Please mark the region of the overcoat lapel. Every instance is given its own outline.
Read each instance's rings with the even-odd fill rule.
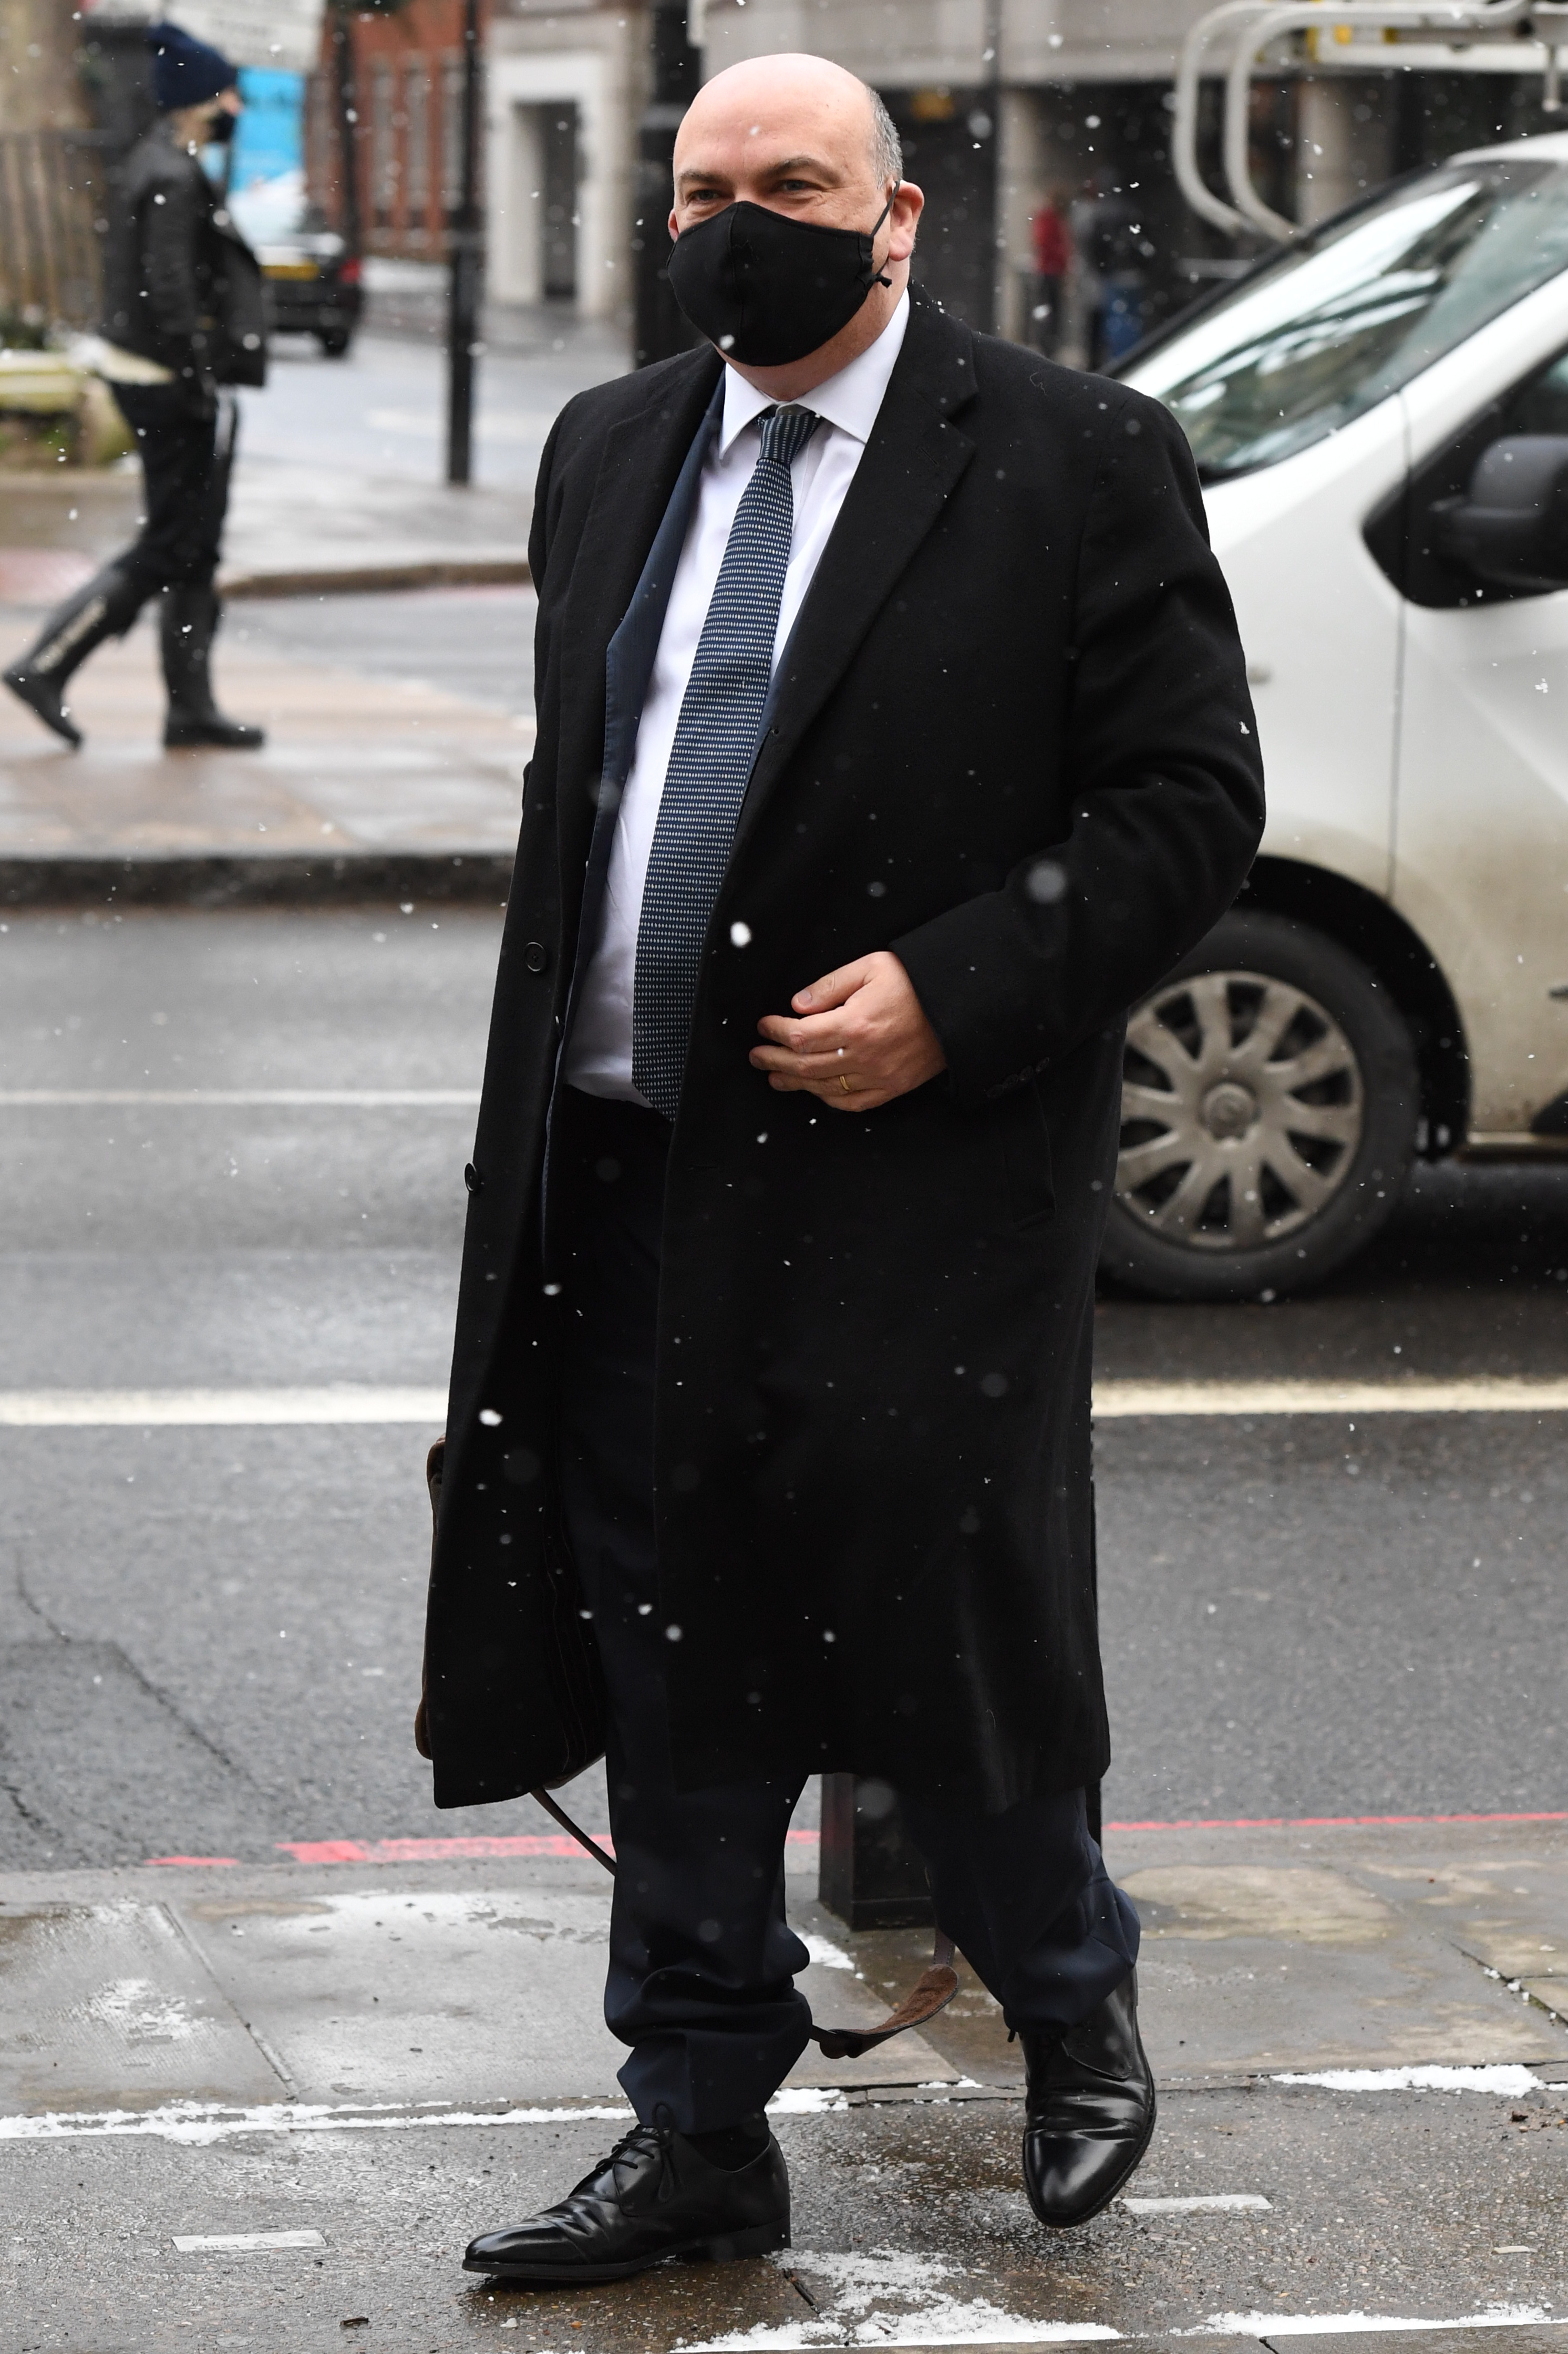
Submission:
[[[563,737],[558,773],[564,787],[560,838],[564,905],[575,907],[592,829],[603,755],[606,651],[632,598],[694,439],[701,426],[722,363],[711,349],[673,366],[645,409],[609,431],[573,563],[561,623],[561,695]]]
[[[941,512],[973,454],[974,444],[950,419],[974,395],[974,347],[971,334],[923,297],[916,297],[905,341],[874,429],[777,669],[758,756],[736,835],[739,850],[802,736],[849,667],[868,629]]]

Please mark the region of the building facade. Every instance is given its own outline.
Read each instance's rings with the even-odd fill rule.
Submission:
[[[879,89],[904,137],[907,173],[927,196],[916,270],[947,306],[968,320],[1081,361],[1105,359],[1246,262],[1262,240],[1231,239],[1196,218],[1179,194],[1171,156],[1173,80],[1181,42],[1209,0],[689,0],[688,27],[708,76],[744,58],[797,48],[833,58]],[[623,316],[630,311],[638,130],[652,86],[649,8],[613,0],[485,0],[485,191],[490,293],[504,302],[558,302],[584,316]],[[1253,86],[1251,158],[1258,190],[1278,211],[1309,223],[1397,173],[1478,142],[1546,128],[1538,77],[1493,71],[1315,72],[1308,50],[1295,68]],[[359,120],[355,136],[366,251],[417,260],[440,259],[456,195],[462,0],[408,0],[395,11],[349,18]],[[334,213],[339,159],[329,24],[322,69],[312,81],[312,186]],[[1217,159],[1217,104],[1204,116],[1211,166]]]

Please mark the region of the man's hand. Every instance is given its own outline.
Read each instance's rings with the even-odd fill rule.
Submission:
[[[768,1072],[774,1090],[810,1092],[832,1108],[858,1113],[871,1111],[925,1083],[946,1068],[946,1057],[902,964],[890,951],[876,951],[832,972],[794,995],[791,1015],[765,1017],[758,1026],[767,1044],[750,1051],[752,1066]]]

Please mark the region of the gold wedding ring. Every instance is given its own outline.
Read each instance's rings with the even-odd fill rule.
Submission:
[[[839,1076],[839,1082],[842,1089],[847,1095],[853,1092],[848,1076],[841,1073]]]

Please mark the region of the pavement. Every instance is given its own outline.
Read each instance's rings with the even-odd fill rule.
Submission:
[[[261,755],[163,754],[158,742],[162,704],[150,623],[100,651],[77,678],[73,705],[90,740],[74,756],[7,695],[0,710],[0,904],[199,904],[405,896],[500,901],[511,871],[523,767],[532,744],[526,548],[534,475],[553,418],[570,395],[626,367],[625,338],[615,328],[537,309],[492,310],[480,372],[474,482],[455,488],[443,481],[444,385],[439,290],[423,284],[373,300],[371,323],[344,361],[329,361],[305,338],[279,338],[268,388],[245,395],[220,587],[229,606],[217,671],[230,708],[269,728]],[[136,531],[141,475],[133,460],[113,469],[6,475],[0,535],[0,646],[20,648],[36,634],[42,612],[77,588]],[[512,659],[446,690],[427,679],[418,626],[431,609],[414,593],[408,613],[389,621],[386,592],[513,590],[504,609],[447,603],[437,630],[493,646],[503,610]]]
[[[546,1856],[239,1867],[215,1862],[0,1878],[0,2168],[8,2218],[7,2344],[19,2348],[320,2348],[358,2329],[372,2347],[448,2349],[485,2342],[634,2349],[945,2344],[975,2348],[1192,2335],[1258,2341],[1425,2328],[1433,2343],[1545,2348],[1568,2306],[1562,2214],[1568,2177],[1568,2030],[1554,2010],[1568,1940],[1568,1835],[1559,1822],[1111,1832],[1109,1857],[1146,1918],[1141,2002],[1163,2110],[1156,2144],[1123,2200],[1070,2238],[1034,2226],[1018,2187],[1019,2068],[992,2004],[972,1979],[929,2029],[860,2062],[799,2067],[774,2106],[795,2190],[793,2247],[777,2259],[668,2268],[609,2288],[567,2293],[508,2288],[458,2269],[464,2241],[556,2197],[629,2122],[599,2009],[609,1897],[595,1866]],[[921,1967],[917,1932],[852,1935],[813,1903],[808,1844],[800,1844],[789,1906],[815,1956],[802,1985],[819,2018],[868,2020]]]

